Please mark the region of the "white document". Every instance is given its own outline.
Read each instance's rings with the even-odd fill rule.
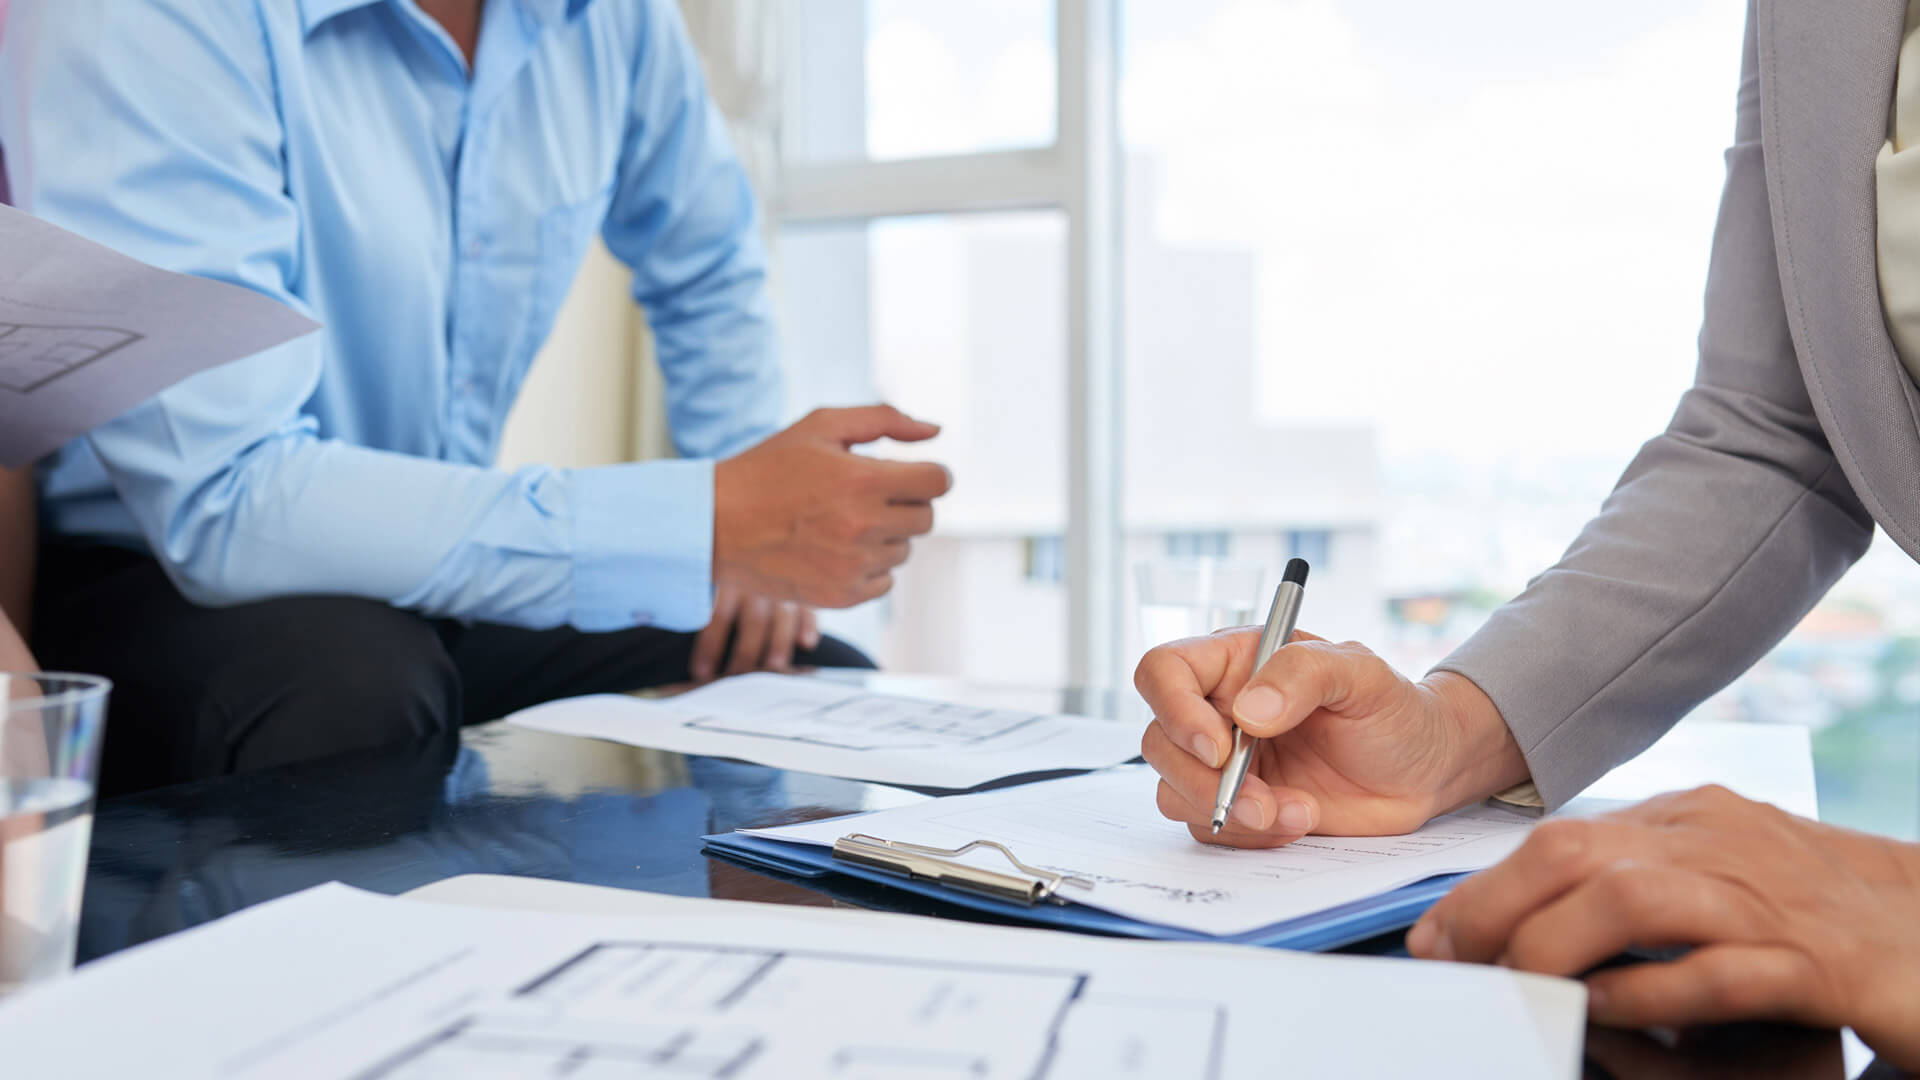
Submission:
[[[1486,868],[1517,848],[1536,819],[1488,806],[1437,819],[1411,835],[1374,838],[1312,836],[1274,851],[1243,851],[1195,842],[1184,826],[1161,818],[1154,803],[1155,774],[1142,767],[939,800],[860,816],[748,832],[775,839],[825,846],[851,832],[952,849],[978,838],[1003,842],[1027,863],[1091,880],[1093,889],[1064,888],[1063,898],[1136,919],[1218,935],[1241,933],[1373,895],[1432,876]],[[1817,811],[1810,745],[1805,729],[1736,723],[1683,722],[1646,752],[1606,775],[1561,813],[1575,816],[1612,810],[1666,791],[1719,782],[1744,795],[1812,818]],[[1009,869],[992,851],[967,856],[976,865]]]
[[[1092,889],[1064,887],[1061,898],[1143,921],[1217,935],[1233,935],[1312,913],[1438,875],[1486,868],[1520,845],[1533,822],[1508,811],[1484,808],[1438,818],[1412,834],[1386,837],[1308,837],[1279,849],[1252,852],[1196,842],[1185,826],[1162,818],[1155,807],[1156,774],[1143,766],[968,795],[859,816],[745,832],[774,839],[825,846],[854,831],[896,841],[955,849],[975,839],[998,840],[1028,864],[1092,881]],[[1008,870],[990,850],[966,857],[978,865]]]
[[[1025,773],[1106,767],[1138,755],[1140,733],[1134,726],[1090,717],[971,706],[878,693],[848,684],[803,676],[758,673],[724,679],[671,699],[645,700],[619,695],[593,695],[548,703],[508,716],[509,723],[553,733],[600,738],[655,749],[735,758],[773,767],[876,782],[958,790]]]
[[[498,911],[378,897],[329,884],[89,965],[68,980],[0,1002],[0,1043],[8,1076],[192,1078],[657,1077],[679,1080],[790,1078],[1130,1078],[1209,1080],[1273,1076],[1576,1077],[1585,994],[1577,983],[1483,967],[1141,942],[866,914],[791,916],[772,906],[682,900],[671,918]]]
[[[263,350],[318,329],[318,324],[262,295],[240,287],[156,269],[21,212],[0,205],[0,466],[21,466],[113,418],[189,375]]]

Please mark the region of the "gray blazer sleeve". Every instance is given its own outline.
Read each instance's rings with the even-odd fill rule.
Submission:
[[[1692,708],[1730,682],[1780,640],[1866,549],[1874,524],[1844,476],[1815,417],[1789,334],[1774,244],[1761,136],[1757,38],[1750,13],[1733,148],[1712,251],[1695,383],[1684,395],[1667,430],[1642,448],[1604,504],[1561,559],[1436,668],[1469,677],[1493,699],[1512,731],[1550,808],[1563,804],[1608,769],[1645,748]]]

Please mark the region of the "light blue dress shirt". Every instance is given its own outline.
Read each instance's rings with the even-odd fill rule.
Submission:
[[[457,45],[410,0],[16,0],[0,57],[0,127],[18,204],[29,211],[152,264],[252,287],[323,321],[324,332],[195,377],[60,452],[44,471],[45,520],[55,533],[150,546],[188,597],[214,605],[292,594],[357,594],[435,615],[536,626],[698,628],[710,617],[713,459],[739,451],[774,430],[781,404],[754,202],[672,0],[487,0],[472,78]],[[634,273],[633,295],[648,312],[668,390],[670,423],[684,460],[572,470],[490,468],[508,411],[596,230]]]

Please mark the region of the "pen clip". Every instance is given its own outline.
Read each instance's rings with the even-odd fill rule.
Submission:
[[[1062,873],[1051,872],[1024,863],[1007,846],[991,840],[974,840],[959,848],[950,849],[890,840],[865,834],[850,834],[835,842],[832,852],[836,858],[920,879],[932,880],[949,887],[1028,905],[1045,900],[1064,903],[1057,894],[1065,884],[1090,890],[1095,884],[1087,879]],[[952,861],[980,847],[995,850],[1027,878]]]

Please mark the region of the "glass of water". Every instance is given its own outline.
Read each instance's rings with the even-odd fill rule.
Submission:
[[[1148,647],[1183,638],[1207,634],[1220,629],[1248,625],[1266,614],[1258,609],[1265,580],[1265,567],[1257,563],[1207,557],[1147,561],[1136,566],[1143,640]]]
[[[81,675],[0,673],[0,995],[68,972],[73,967],[81,898],[87,861],[100,746],[111,684],[106,679]]]

